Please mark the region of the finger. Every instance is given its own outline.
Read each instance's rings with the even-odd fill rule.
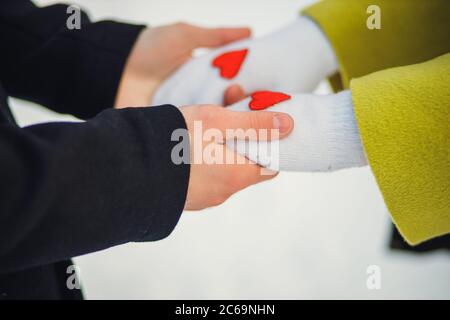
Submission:
[[[236,177],[239,181],[235,182],[238,184],[239,191],[249,186],[266,181],[272,179],[277,176],[279,172],[267,169],[256,164],[242,156],[236,153],[236,161],[241,161],[235,163],[242,163],[242,161],[246,161],[245,164],[235,164],[232,170],[231,174]]]
[[[216,112],[209,119],[208,127],[219,129],[227,140],[231,140],[235,139],[242,140],[266,140],[281,139],[287,136],[292,130],[294,126],[294,120],[287,114],[278,112],[260,111],[241,112],[237,111],[231,111],[226,109],[222,109]],[[230,136],[230,129],[234,136]]]
[[[251,186],[252,185],[257,184],[266,181],[270,180],[276,177],[279,173],[280,172],[275,171],[262,167],[258,165],[254,165],[257,167],[258,174],[256,175],[251,175],[249,181]]]
[[[206,28],[195,26],[190,25],[190,31],[194,41],[193,43],[195,47],[209,47],[209,48],[222,46],[227,44],[231,42],[247,38],[251,35],[251,30],[248,28]]]
[[[234,84],[229,86],[226,90],[224,94],[224,105],[227,106],[235,103],[238,102],[246,97],[245,93],[241,86],[237,84]]]

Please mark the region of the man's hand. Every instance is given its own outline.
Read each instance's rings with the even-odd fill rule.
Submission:
[[[198,210],[221,204],[233,194],[251,185],[273,178],[276,174],[260,167],[232,151],[227,149],[223,141],[204,141],[204,134],[210,128],[221,133],[223,137],[227,137],[227,131],[241,129],[245,130],[252,129],[258,131],[262,129],[269,131],[273,129],[279,130],[279,138],[284,138],[291,132],[294,126],[292,118],[286,114],[274,112],[241,112],[231,111],[219,106],[205,105],[201,106],[192,106],[179,108],[185,117],[190,136],[191,146],[191,170],[187,198],[185,206],[185,210]],[[233,156],[234,162],[219,164],[215,163],[209,164],[201,159],[197,159],[198,155],[193,151],[200,149],[200,156],[203,156],[203,150],[207,148],[211,149],[211,144],[214,144],[214,149],[219,151],[218,153],[225,154],[229,151]],[[194,128],[195,122],[201,122],[203,131],[198,133]],[[262,139],[258,134],[255,138]]]
[[[138,37],[126,63],[117,94],[115,106],[117,108],[124,107],[149,105],[155,90],[170,74],[189,59],[194,49],[204,47],[212,48],[222,46],[231,42],[250,36],[250,30],[247,28],[219,28],[211,29],[203,28],[184,23],[179,23],[171,25],[144,29]]]

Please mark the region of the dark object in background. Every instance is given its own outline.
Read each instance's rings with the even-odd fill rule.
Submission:
[[[394,226],[390,244],[390,249],[395,250],[403,250],[412,252],[417,253],[425,253],[441,249],[446,250],[450,250],[450,234],[439,237],[428,241],[413,247],[407,244],[398,231]]]

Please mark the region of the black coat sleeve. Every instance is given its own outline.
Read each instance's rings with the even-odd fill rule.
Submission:
[[[39,8],[30,1],[24,0],[2,0],[0,6],[0,40],[2,44],[0,52],[0,79],[9,95],[38,103],[60,113],[68,113],[83,119],[91,118],[101,111],[113,106],[121,75],[128,55],[138,35],[144,26],[105,21],[92,23],[86,14],[81,14],[81,29],[68,30],[66,23],[69,16],[66,5],[55,5]]]
[[[170,140],[173,130],[187,127],[179,110],[172,106],[145,108],[134,108],[119,110],[109,109],[84,123],[49,123],[20,128],[11,124],[0,124],[0,273],[14,271],[58,261],[131,241],[156,240],[166,237],[174,228],[184,207],[189,177],[189,164],[175,165],[171,160],[172,147],[179,142]]]

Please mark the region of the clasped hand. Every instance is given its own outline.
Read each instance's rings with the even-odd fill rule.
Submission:
[[[272,178],[277,174],[261,174],[261,166],[274,170],[303,171],[331,171],[349,167],[366,165],[366,161],[354,117],[351,94],[347,91],[337,95],[324,96],[308,95],[323,79],[337,71],[337,63],[333,50],[324,35],[316,25],[306,17],[301,18],[279,30],[260,38],[249,38],[250,30],[246,28],[228,28],[206,29],[183,23],[145,30],[140,35],[128,59],[117,94],[116,107],[172,104],[178,106],[184,117],[192,141],[195,121],[201,122],[204,129],[215,129],[223,133],[228,129],[279,130],[280,150],[267,158],[259,153],[260,146],[279,145],[257,135],[256,141],[239,141],[231,147],[236,159],[249,159],[254,161],[226,163],[191,162],[191,172],[185,209],[196,210],[220,204],[236,192],[250,185]],[[210,148],[212,142],[217,152],[225,152],[229,141],[200,141],[191,146],[191,161],[193,157],[192,150]],[[209,52],[198,57],[192,57],[193,50],[200,47],[214,48]],[[218,105],[232,105],[229,109]],[[248,94],[252,97],[243,100]]]

